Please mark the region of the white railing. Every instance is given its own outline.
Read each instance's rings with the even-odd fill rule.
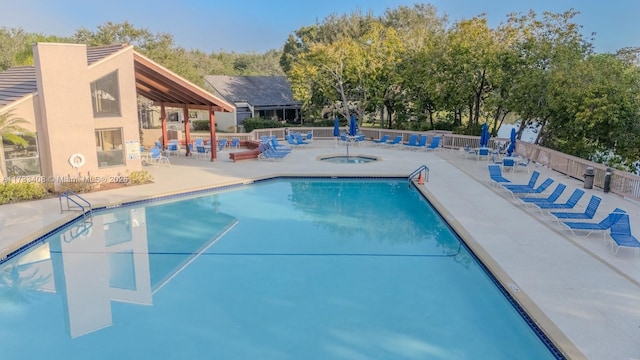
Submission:
[[[534,162],[548,167],[563,174],[584,181],[584,175],[587,167],[593,167],[595,172],[594,186],[604,189],[606,166],[522,141],[517,141],[516,153]],[[411,134],[427,135],[429,144],[436,135],[442,137],[441,144],[443,148],[458,149],[468,146],[473,149],[479,147],[479,136],[474,136],[454,134],[449,131],[426,131],[422,132],[397,130],[377,128],[361,128],[360,132],[365,135],[366,140],[374,140],[388,134],[392,138],[398,135],[403,135],[403,141],[407,141]],[[610,192],[633,200],[640,201],[640,176],[616,170],[611,174]],[[273,128],[271,129],[258,129],[248,133],[216,133],[217,139],[226,138],[230,140],[235,137],[245,140],[258,140],[263,136],[275,136],[280,139],[284,138],[285,128]],[[312,133],[314,139],[334,139],[333,132],[333,127],[292,127],[290,131],[306,133]],[[499,143],[507,143],[509,138],[491,138],[489,144],[490,148],[498,148]],[[200,137],[208,139],[208,133]]]

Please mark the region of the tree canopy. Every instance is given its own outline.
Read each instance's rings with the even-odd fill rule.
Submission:
[[[321,108],[334,107],[333,113],[346,117],[355,112],[361,122],[373,118],[388,128],[423,130],[436,128],[451,129],[459,133],[478,134],[482,123],[488,123],[494,134],[508,116],[519,122],[518,139],[529,125],[539,129],[536,143],[573,155],[594,160],[604,154],[616,154],[618,167],[625,168],[640,160],[639,91],[638,48],[624,48],[616,54],[594,54],[592,42],[581,33],[581,26],[574,22],[577,11],[511,14],[496,28],[490,28],[484,14],[450,23],[431,5],[417,4],[412,7],[401,6],[377,17],[359,12],[339,16],[333,15],[314,25],[302,27],[290,36],[283,47],[281,64],[292,84],[295,95],[304,102],[307,115],[322,113]]]
[[[146,29],[137,27],[126,21],[122,23],[107,22],[98,26],[95,31],[85,28],[80,28],[70,37],[47,36],[40,34],[29,34],[20,29],[9,29],[0,27],[0,71],[4,70],[11,66],[33,64],[32,44],[36,42],[54,42],[86,44],[88,46],[99,46],[125,43],[130,44],[139,52],[196,84],[203,85],[205,75],[224,75],[235,76],[268,75],[283,76],[284,74],[279,65],[281,51],[271,50],[262,54],[244,54],[231,52],[207,53],[197,50],[187,50],[176,45],[173,36],[167,33],[153,33]]]
[[[333,14],[317,23],[303,26],[292,32],[280,50],[272,50],[262,54],[241,54],[230,52],[206,53],[196,49],[188,50],[175,45],[172,34],[154,33],[129,23],[105,23],[94,30],[79,28],[71,38],[26,33],[21,29],[0,28],[0,71],[12,66],[33,64],[31,44],[37,41],[48,41],[82,43],[92,46],[119,43],[130,43],[140,52],[193,82],[202,85],[206,75],[287,75],[295,98],[303,102],[305,123],[324,117],[357,115],[359,122],[388,128],[418,130],[447,129],[466,134],[479,134],[481,125],[488,122],[494,135],[504,121],[515,121],[520,125],[517,137],[530,125],[539,128],[536,143],[573,155],[589,159],[615,158],[615,166],[623,169],[640,160],[639,92],[640,80],[640,48],[628,47],[611,54],[594,54],[591,38],[585,37],[574,19],[579,13],[572,9],[559,13],[510,13],[499,26],[491,28],[484,14],[451,22],[432,5],[417,4],[389,9],[380,17],[359,10],[346,14]]]

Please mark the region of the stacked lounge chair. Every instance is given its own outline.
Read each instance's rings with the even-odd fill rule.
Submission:
[[[559,212],[557,211],[548,213],[557,219],[559,221],[570,219],[577,220],[585,220],[593,219],[601,202],[601,198],[593,194],[584,212],[578,212],[580,213],[572,212]]]
[[[565,221],[561,222],[574,236],[578,236],[577,232],[583,233],[585,237],[597,231],[605,231],[609,229],[625,212],[625,211],[619,208],[616,208],[604,218],[600,221],[596,223],[592,222],[571,222]],[[606,236],[606,232],[604,235]]]
[[[611,240],[609,244],[611,247],[611,252],[616,256],[620,248],[631,248],[640,249],[640,241],[632,235],[629,219],[629,214],[624,213],[610,226],[610,236]]]
[[[512,182],[508,179],[504,178],[502,174],[501,168],[499,165],[493,164],[489,164],[488,167],[490,179],[490,185],[495,186],[499,186],[505,184],[510,183]]]

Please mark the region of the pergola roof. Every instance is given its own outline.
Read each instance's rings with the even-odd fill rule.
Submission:
[[[134,51],[134,59],[136,86],[138,94],[157,103],[162,103],[166,106],[183,107],[185,104],[192,108],[208,109],[211,105],[215,111],[223,111],[230,112],[234,111],[235,106],[201,88],[158,64],[146,57]]]

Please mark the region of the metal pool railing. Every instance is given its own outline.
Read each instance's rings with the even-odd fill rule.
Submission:
[[[58,195],[60,206],[61,214],[64,210],[62,198],[66,198],[66,210],[68,211],[75,207],[79,208],[82,212],[83,219],[86,220],[87,216],[92,217],[92,208],[91,203],[76,193],[71,190],[66,190],[66,191]]]
[[[419,184],[423,184],[422,179],[421,181],[422,178],[424,182],[428,182],[429,172],[429,168],[425,165],[421,165],[421,166],[412,172],[408,177],[408,182],[410,183],[412,179],[419,175],[420,176],[418,182]]]

